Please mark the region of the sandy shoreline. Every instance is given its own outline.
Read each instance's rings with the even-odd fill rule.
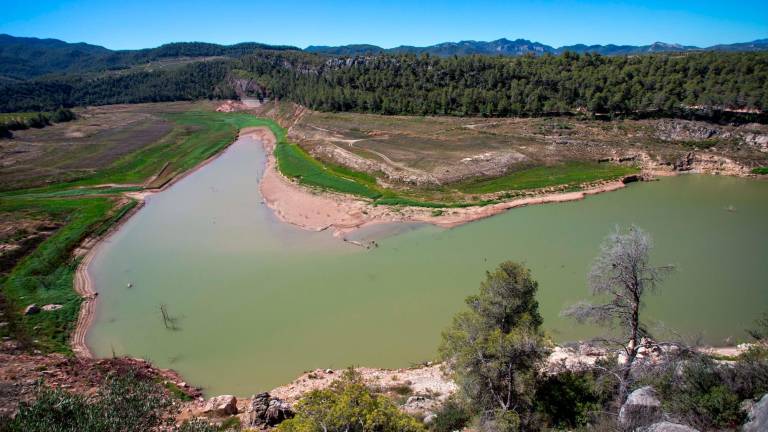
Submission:
[[[267,165],[259,187],[265,202],[280,220],[307,230],[318,231],[329,229],[337,236],[362,227],[380,223],[403,222],[422,222],[448,228],[492,216],[513,208],[539,204],[564,202],[584,199],[586,196],[620,189],[626,186],[622,181],[614,181],[581,191],[547,194],[539,196],[521,198],[492,205],[445,209],[441,215],[433,215],[433,208],[373,206],[368,202],[348,195],[315,190],[302,186],[279,173],[273,152],[276,144],[274,135],[266,128],[246,128],[243,133],[253,136],[262,142],[267,153]]]

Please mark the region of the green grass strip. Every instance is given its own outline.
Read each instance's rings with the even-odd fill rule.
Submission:
[[[603,164],[583,162],[570,162],[564,164],[549,166],[536,167],[513,172],[503,176],[495,178],[479,180],[458,185],[457,189],[464,193],[477,194],[493,193],[512,190],[523,190],[536,189],[567,184],[575,186],[581,184],[602,180],[611,180],[616,179],[639,172],[637,168],[614,164]]]
[[[0,199],[0,212],[23,212],[49,217],[54,220],[62,220],[66,223],[17,264],[2,280],[3,293],[11,304],[20,310],[33,303],[39,306],[47,304],[62,304],[62,309],[21,317],[20,324],[22,328],[20,334],[34,337],[34,347],[45,352],[71,352],[68,342],[69,336],[74,329],[82,300],[74,290],[73,283],[78,260],[72,258],[72,252],[91,233],[105,231],[129,210],[122,208],[110,217],[114,204],[109,198],[84,198],[80,199]],[[125,206],[137,205],[133,203]]]

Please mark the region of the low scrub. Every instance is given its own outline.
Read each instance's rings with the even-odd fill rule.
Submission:
[[[665,411],[701,430],[726,429],[736,428],[745,420],[746,414],[741,408],[742,401],[757,398],[768,392],[768,360],[747,358],[731,364],[723,364],[705,356],[695,355],[690,357],[670,362],[645,374],[637,385],[650,384],[658,391]]]
[[[278,430],[282,432],[310,432],[333,431],[363,432],[368,431],[391,432],[419,432],[425,430],[422,424],[412,417],[401,412],[395,404],[385,396],[373,393],[364,383],[360,375],[352,370],[345,372],[342,378],[332,383],[329,388],[310,392],[297,404],[295,417],[280,424]]]

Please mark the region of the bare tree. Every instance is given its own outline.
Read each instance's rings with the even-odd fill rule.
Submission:
[[[648,332],[641,320],[640,314],[644,293],[656,291],[666,275],[672,270],[671,266],[654,267],[650,263],[650,252],[652,248],[652,241],[648,233],[633,225],[626,233],[618,228],[606,238],[601,247],[601,252],[593,263],[588,280],[593,295],[607,295],[610,299],[604,304],[577,303],[563,311],[563,315],[572,317],[581,322],[590,322],[600,325],[614,325],[620,332],[620,343],[626,356],[622,371],[617,376],[620,380],[620,402],[624,398],[633,363],[637,357],[641,338],[649,336]]]

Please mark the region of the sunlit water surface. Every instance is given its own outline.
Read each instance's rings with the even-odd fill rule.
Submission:
[[[99,295],[96,319],[87,341],[98,356],[129,355],[150,359],[159,366],[177,369],[192,384],[205,387],[207,393],[247,395],[286,383],[307,369],[355,365],[398,367],[434,358],[441,331],[463,305],[463,298],[476,291],[485,271],[508,259],[525,262],[539,282],[539,299],[547,330],[557,342],[588,338],[600,331],[559,317],[560,309],[587,296],[586,273],[603,237],[616,225],[638,224],[652,234],[656,245],[653,257],[658,264],[674,263],[678,271],[666,281],[660,293],[647,299],[647,314],[657,332],[675,331],[690,338],[701,337],[708,343],[719,344],[746,338],[744,331],[768,306],[768,181],[690,175],[633,185],[621,191],[594,196],[582,201],[523,208],[449,230],[421,224],[367,229],[357,236],[376,236],[379,247],[370,251],[345,243],[324,232],[313,234],[279,222],[263,203],[257,187],[265,161],[261,145],[247,137],[235,143],[219,158],[155,197],[102,246],[89,269]],[[176,322],[177,330],[166,330],[160,311],[161,303]]]

